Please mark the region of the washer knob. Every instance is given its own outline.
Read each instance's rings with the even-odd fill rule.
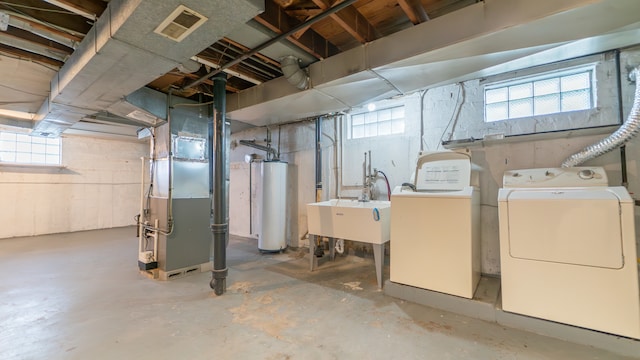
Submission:
[[[581,179],[589,180],[594,178],[595,173],[593,170],[589,169],[580,170],[578,174]]]

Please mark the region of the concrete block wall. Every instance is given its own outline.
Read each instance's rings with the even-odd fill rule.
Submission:
[[[490,134],[518,135],[534,130],[550,131],[615,124],[619,121],[618,112],[617,84],[614,59],[610,53],[547,66],[543,70],[548,70],[596,62],[597,109],[588,111],[540,117],[513,122],[484,123],[483,88],[488,79],[477,79],[431,89],[425,95],[421,105],[419,92],[378,104],[378,108],[405,104],[406,134],[365,139],[349,140],[341,136],[344,117],[328,118],[323,121],[323,199],[342,197],[356,198],[360,193],[363,155],[365,151],[372,150],[372,166],[384,171],[388,175],[391,188],[408,180],[414,168],[420,146],[420,110],[422,104],[425,132],[423,143],[425,151],[443,150],[442,141],[473,137],[477,139]],[[607,136],[615,126],[608,130],[592,131],[566,131],[487,142],[481,141],[466,145],[472,156],[472,161],[481,167],[480,180],[481,201],[482,273],[498,275],[500,271],[497,202],[497,196],[505,170],[545,167],[559,167],[566,157]],[[305,204],[315,201],[314,123],[307,121],[282,126],[281,147],[284,159],[294,164],[295,182],[290,182],[289,237],[287,241],[292,246],[299,246],[307,230]],[[625,119],[631,108],[635,84],[627,80],[627,69],[640,64],[640,49],[630,49],[621,52],[623,108]],[[627,143],[627,161],[630,193],[640,195],[640,138]],[[231,232],[242,236],[245,232],[236,232],[238,228],[248,229],[248,202],[245,195],[232,192],[230,202],[233,209],[230,220]],[[585,163],[585,165],[602,166],[606,169],[611,185],[621,185],[620,154],[617,150]],[[231,173],[231,182],[239,181],[248,185],[248,166],[240,165],[245,154],[261,152],[242,146],[237,146],[231,152],[231,162],[239,169]],[[263,127],[234,134],[232,139],[264,139],[266,131]],[[381,180],[377,184],[380,199],[386,198],[386,185]],[[498,80],[529,73],[524,71],[493,78]],[[277,144],[277,126],[273,128],[273,144]],[[254,182],[258,180],[258,173],[254,167]]]
[[[149,147],[146,142],[112,140],[81,136],[63,136],[62,141],[62,168],[0,165],[0,197],[2,204],[0,211],[2,222],[0,229],[0,238],[4,238],[116,227],[135,224],[134,216],[139,212],[141,169],[140,156],[148,156]]]
[[[278,135],[283,136],[280,140],[280,159],[288,163],[287,219],[287,245],[295,247],[299,246],[300,240],[304,238],[307,230],[306,221],[306,204],[315,201],[315,130],[313,122],[306,121],[294,124],[271,127],[272,140],[271,147],[278,148]],[[259,143],[264,145],[267,134],[266,128],[256,128],[237,133],[232,135],[230,158],[230,194],[229,225],[231,234],[248,237],[256,237],[259,229],[258,206],[260,195],[258,191],[258,184],[260,176],[260,162],[249,164],[245,162],[245,155],[255,154],[265,159],[267,153],[239,144],[239,140],[255,140]],[[252,185],[249,189],[249,171],[252,171]],[[252,208],[250,213],[249,206],[249,197],[251,197]]]

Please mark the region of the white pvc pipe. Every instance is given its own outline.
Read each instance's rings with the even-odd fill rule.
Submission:
[[[139,248],[140,254],[143,250],[143,242],[144,230],[143,226],[144,220],[143,221],[144,211],[144,200],[145,196],[144,193],[145,163],[145,157],[140,157],[142,165],[141,170],[141,182],[140,205],[140,210],[138,222]]]

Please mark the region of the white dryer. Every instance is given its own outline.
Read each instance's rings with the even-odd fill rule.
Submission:
[[[498,199],[499,211],[502,304],[503,310],[634,338],[640,338],[640,306],[634,223],[634,204],[625,187],[609,187],[605,170],[599,167],[576,167],[516,170],[505,172]]]
[[[390,281],[398,283],[468,298],[472,298],[480,277],[479,200],[479,190],[472,185],[471,163],[469,154],[449,151],[422,154],[418,160],[413,182],[415,189],[397,187],[391,197],[391,208]]]

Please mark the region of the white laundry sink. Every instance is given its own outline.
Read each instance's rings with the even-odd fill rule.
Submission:
[[[355,200],[332,199],[327,201],[307,204],[309,234],[357,241],[375,244],[382,244],[390,240],[390,201],[371,201],[363,202]]]

